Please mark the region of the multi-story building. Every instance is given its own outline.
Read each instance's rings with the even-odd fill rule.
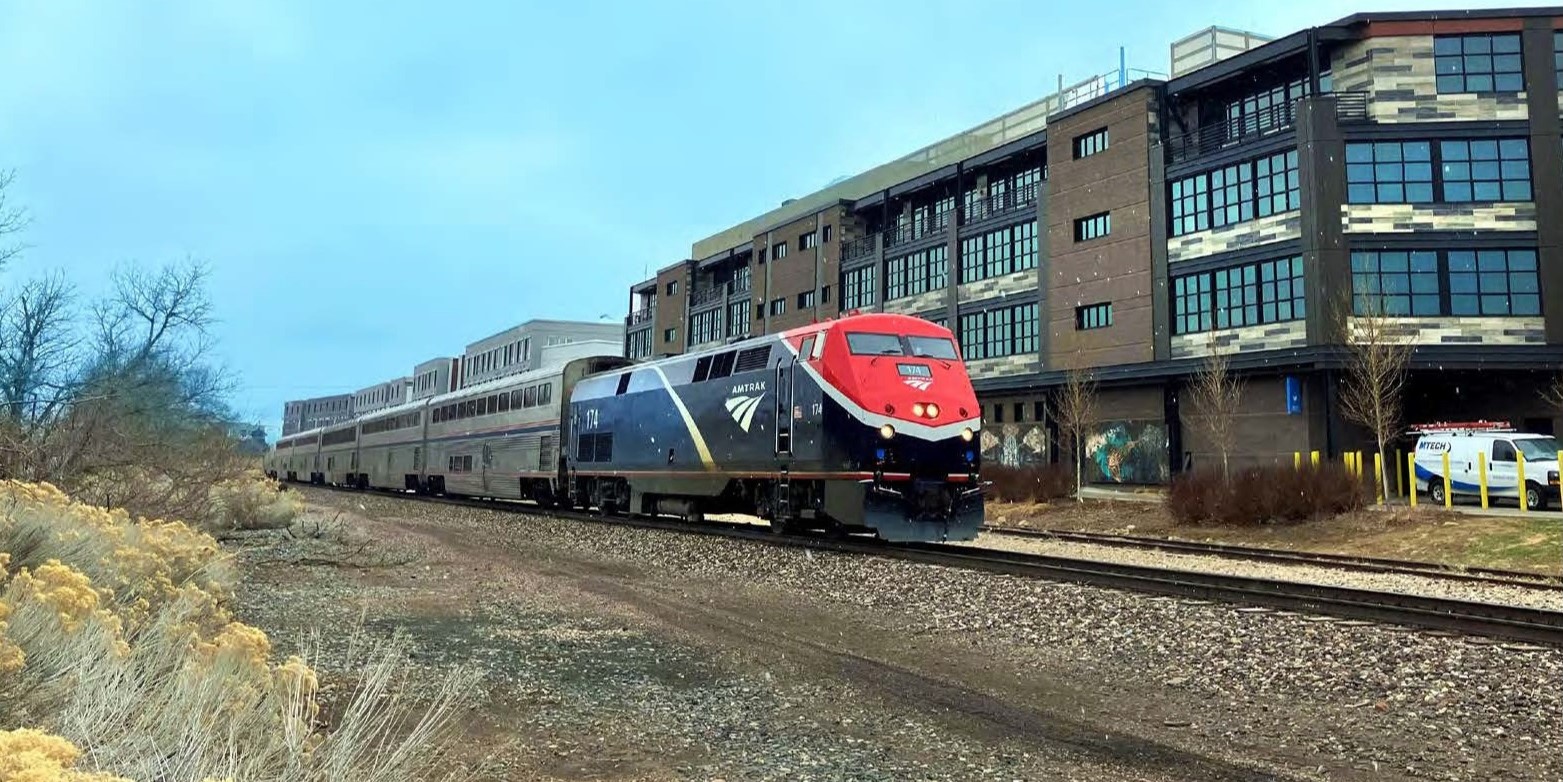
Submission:
[[[409,394],[412,381],[410,377],[402,377],[380,383],[361,389],[354,394],[353,415],[365,415],[402,404],[411,400]]]
[[[458,389],[513,374],[543,367],[545,348],[571,344],[589,342],[601,351],[600,341],[609,343],[610,352],[617,354],[625,344],[624,324],[614,322],[560,321],[556,320],[531,320],[468,345],[459,363]]]
[[[1057,457],[1048,399],[1070,368],[1088,370],[1097,383],[1099,422],[1086,450],[1103,480],[1154,482],[1213,453],[1185,390],[1211,350],[1221,350],[1245,379],[1244,403],[1237,417],[1238,462],[1290,462],[1293,453],[1363,448],[1367,438],[1340,414],[1348,334],[1372,317],[1415,346],[1404,409],[1407,421],[1495,417],[1535,431],[1552,431],[1558,415],[1539,392],[1563,365],[1563,219],[1563,177],[1559,90],[1563,77],[1563,7],[1524,10],[1361,14],[1273,40],[1215,27],[1175,43],[1167,78],[1097,77],[695,243],[690,257],[633,286],[625,346],[632,357],[666,355],[736,336],[777,331],[853,310],[904,312],[948,325],[957,336],[984,407],[985,458],[1012,463]]]
[[[415,401],[455,390],[452,379],[457,376],[457,360],[449,357],[438,357],[422,362],[415,366],[411,378],[410,400]]]
[[[303,431],[323,426],[327,426],[349,420],[354,416],[354,394],[335,394],[308,399],[285,402],[282,431],[284,437]]]

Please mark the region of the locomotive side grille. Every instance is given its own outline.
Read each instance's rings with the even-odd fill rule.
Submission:
[[[733,371],[734,374],[764,369],[767,365],[770,352],[770,346],[762,346],[739,351]]]

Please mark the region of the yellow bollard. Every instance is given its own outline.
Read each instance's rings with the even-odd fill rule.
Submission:
[[[1479,455],[1478,462],[1479,481],[1480,491],[1481,506],[1484,510],[1489,508],[1489,499],[1486,462],[1485,455]]]
[[[1385,504],[1386,499],[1383,492],[1383,473],[1382,454],[1376,451],[1373,453],[1375,470],[1374,474],[1375,492],[1377,499],[1377,504],[1381,505]]]
[[[1528,512],[1526,496],[1525,460],[1523,452],[1516,451],[1517,487],[1519,509],[1522,514]]]
[[[1311,452],[1311,465],[1314,467],[1318,467],[1320,463],[1321,456],[1319,451],[1315,450]]]
[[[1298,470],[1300,471],[1302,463],[1302,456],[1300,451],[1294,453],[1294,470]]]
[[[1444,490],[1444,505],[1446,509],[1452,508],[1452,486],[1450,480],[1450,463],[1449,454],[1446,450],[1442,455],[1442,475]]]
[[[1404,479],[1407,476],[1403,476],[1398,465],[1405,461],[1400,458],[1402,452],[1397,449],[1394,463],[1396,466],[1396,492],[1397,496],[1404,497],[1406,493]]]
[[[1359,481],[1363,478],[1364,466],[1363,454],[1360,450],[1354,452],[1352,461],[1356,476]]]
[[[1407,454],[1407,461],[1409,493],[1408,497],[1410,503],[1410,507],[1415,508],[1417,504],[1417,489],[1415,477],[1416,466],[1415,461],[1415,452],[1413,451]]]

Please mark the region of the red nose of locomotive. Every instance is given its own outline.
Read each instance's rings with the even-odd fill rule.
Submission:
[[[980,411],[969,378],[950,331],[928,321],[906,316],[881,314],[856,316],[838,322],[834,355],[825,356],[842,390],[878,421],[886,439],[902,434],[933,441],[957,438],[968,442],[975,439]]]

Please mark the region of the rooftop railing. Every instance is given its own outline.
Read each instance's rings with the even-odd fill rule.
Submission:
[[[1170,161],[1176,163],[1197,159],[1243,143],[1289,131],[1295,127],[1295,102],[1285,102],[1256,112],[1244,114],[1238,117],[1209,124],[1170,139],[1169,147]]]

